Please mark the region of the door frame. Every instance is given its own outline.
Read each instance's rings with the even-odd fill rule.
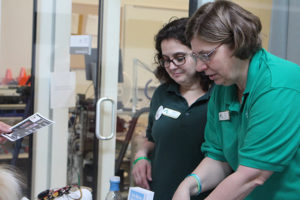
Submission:
[[[99,27],[98,36],[102,37],[98,40],[99,44],[99,57],[98,68],[97,81],[99,89],[98,90],[98,98],[105,97],[112,99],[115,103],[117,102],[118,80],[119,51],[120,30],[120,0],[99,0],[99,10],[103,12],[98,16],[103,18],[97,23],[103,23]],[[97,190],[96,199],[104,200],[109,190],[109,181],[110,177],[114,176],[116,138],[114,137],[110,140],[98,141],[98,153]],[[104,135],[109,135],[111,131],[111,104],[103,106],[104,113],[101,117],[101,124],[102,124],[100,132],[103,132]],[[116,107],[113,112],[117,112]]]

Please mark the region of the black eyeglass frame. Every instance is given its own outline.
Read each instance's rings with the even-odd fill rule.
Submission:
[[[161,58],[159,61],[161,67],[167,68],[171,67],[170,66],[171,61],[176,67],[180,67],[186,63],[186,57],[189,55],[196,60],[195,55],[194,57],[194,53],[188,54],[190,53],[185,53],[187,54],[183,54],[182,56],[173,57],[172,59],[168,58],[168,59]],[[175,62],[173,61],[179,58],[179,57],[184,59],[183,60],[182,62],[184,62],[179,64],[177,62],[176,64],[176,60]],[[169,63],[166,66],[165,62]]]

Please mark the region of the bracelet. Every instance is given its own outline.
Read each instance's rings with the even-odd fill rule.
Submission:
[[[197,182],[198,188],[198,192],[195,194],[198,195],[201,193],[202,187],[201,181],[198,175],[196,174],[192,174],[194,173],[190,174],[186,177],[192,176],[194,179],[195,177],[195,179]]]
[[[136,159],[133,163],[134,166],[138,161],[143,159],[149,161],[150,163],[151,160],[149,158],[145,157],[140,157]]]

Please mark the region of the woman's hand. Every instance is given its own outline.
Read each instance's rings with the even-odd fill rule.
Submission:
[[[208,157],[205,157],[197,167],[192,173],[197,175],[201,181],[200,180],[201,185],[200,190],[203,192],[210,190],[214,188],[228,176],[232,171],[232,170],[228,163],[215,160]],[[191,196],[195,195],[199,193],[198,182],[195,178],[191,176],[187,176],[180,184],[177,189],[173,196],[172,200],[189,200]]]
[[[0,133],[7,133],[11,132],[10,127],[12,127],[0,121]]]
[[[198,187],[197,183],[193,177],[189,176],[184,179],[178,187],[176,191],[173,196],[172,200],[190,200],[190,196],[197,193],[198,191]]]
[[[137,185],[143,188],[150,190],[149,180],[150,181],[152,181],[151,170],[151,165],[149,161],[144,159],[141,159],[134,165],[132,173],[136,184]]]
[[[1,136],[2,133],[10,133],[11,131],[11,126],[8,125],[0,121],[0,141],[1,143],[6,141],[6,138],[2,137]]]
[[[132,174],[134,178],[136,185],[138,185],[140,187],[150,190],[150,186],[149,181],[153,181],[152,180],[151,163],[146,159],[139,159],[134,165],[133,167]],[[155,146],[156,145],[152,142],[148,141],[147,137],[146,139],[145,137],[144,140],[141,146],[135,156],[135,160],[142,157],[147,158],[147,155],[151,152],[152,152]]]

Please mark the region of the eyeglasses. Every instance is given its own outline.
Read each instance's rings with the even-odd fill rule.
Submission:
[[[199,59],[204,62],[209,62],[211,58],[211,57],[213,54],[217,49],[218,48],[222,45],[222,43],[220,44],[209,52],[210,53],[195,53],[192,55],[196,58],[200,58]]]
[[[185,54],[183,55],[178,55],[173,58],[174,59],[167,58],[163,58],[159,60],[161,66],[165,67],[166,68],[170,67],[170,63],[172,62],[175,66],[179,67],[185,64],[186,63],[186,59],[187,55],[189,55],[193,56],[194,59],[194,56],[190,54]]]

